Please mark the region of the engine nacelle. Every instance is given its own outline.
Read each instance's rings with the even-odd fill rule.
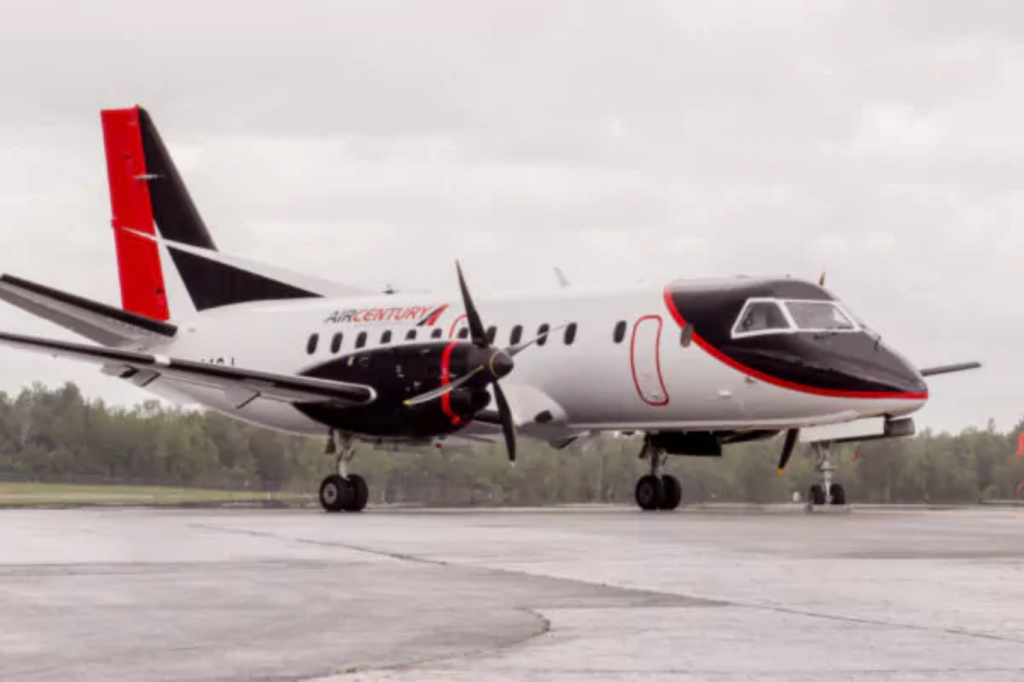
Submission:
[[[304,414],[328,427],[363,437],[408,440],[430,438],[450,434],[462,428],[481,410],[487,407],[492,397],[486,388],[487,378],[482,372],[479,381],[473,379],[442,397],[414,406],[406,405],[404,401],[437,388],[481,365],[483,350],[468,342],[457,341],[417,344],[378,348],[338,357],[303,371],[305,376],[374,386],[378,398],[370,405],[355,407],[336,406],[329,403],[305,403],[297,406]]]

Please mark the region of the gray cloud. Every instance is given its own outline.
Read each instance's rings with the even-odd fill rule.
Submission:
[[[937,379],[922,421],[944,429],[985,422],[990,415],[1007,427],[1021,415],[1024,378],[1020,308],[1024,159],[1020,122],[1024,119],[1024,9],[1014,2],[604,2],[289,2],[147,3],[107,0],[88,3],[29,3],[0,24],[0,76],[5,96],[0,112],[0,235],[3,268],[110,302],[118,299],[97,110],[141,102],[151,110],[178,159],[204,215],[226,250],[366,286],[452,287],[449,262],[460,255],[479,289],[553,287],[552,264],[559,263],[581,287],[707,275],[828,273],[830,285],[889,340],[921,364],[978,358],[988,363],[983,373]],[[2,352],[0,387],[13,388],[34,378],[82,380],[89,392],[125,401],[142,396],[75,365],[26,362],[24,356]],[[52,334],[45,324],[4,307],[0,327]]]

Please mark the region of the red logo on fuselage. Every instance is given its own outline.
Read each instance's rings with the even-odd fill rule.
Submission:
[[[415,324],[419,326],[427,326],[434,325],[441,316],[448,306],[415,306],[373,307],[339,310],[333,312],[324,320],[325,324],[336,324],[351,323],[362,324],[385,323],[398,323]]]

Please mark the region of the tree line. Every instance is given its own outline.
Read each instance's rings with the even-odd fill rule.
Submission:
[[[280,434],[213,413],[167,407],[154,400],[131,407],[117,407],[86,398],[70,383],[52,390],[37,384],[13,396],[0,392],[0,480],[167,485],[241,490],[314,492],[335,461],[323,454],[324,440]],[[603,436],[583,441],[561,451],[523,439],[517,466],[510,467],[501,444],[388,449],[361,445],[352,467],[370,481],[372,501],[437,505],[533,505],[555,503],[631,503],[635,482],[648,468],[638,457],[640,438]],[[850,501],[900,503],[969,503],[1014,498],[1024,479],[1024,459],[1016,458],[1016,445],[1024,420],[1008,432],[1000,432],[991,421],[986,429],[970,428],[957,433],[925,431],[913,437],[845,445],[836,449],[837,481],[844,483]],[[685,502],[779,502],[789,500],[794,492],[804,493],[816,479],[810,456],[796,454],[782,477],[775,474],[781,439],[729,446],[722,458],[671,457],[666,470],[682,479]]]

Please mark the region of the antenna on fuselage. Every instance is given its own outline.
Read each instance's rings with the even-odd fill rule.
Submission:
[[[825,286],[826,277],[826,273],[827,272],[823,271],[820,276],[819,279],[819,286]]]

